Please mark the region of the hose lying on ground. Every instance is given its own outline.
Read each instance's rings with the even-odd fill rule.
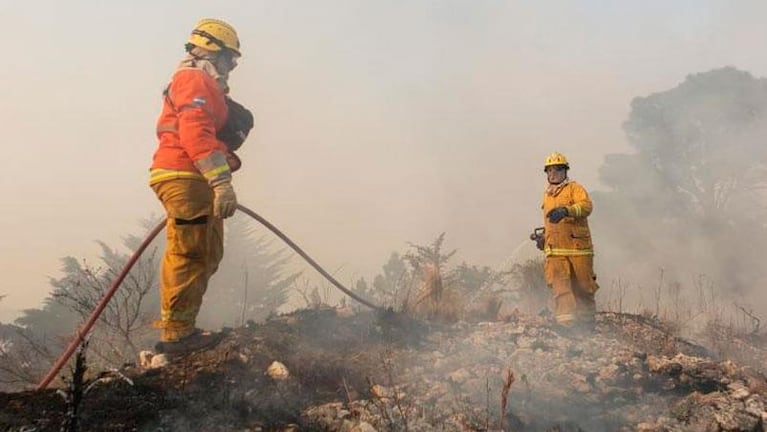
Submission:
[[[37,390],[42,390],[46,388],[66,363],[77,348],[84,341],[86,336],[92,328],[112,297],[135,263],[144,251],[165,226],[167,219],[163,219],[156,227],[152,229],[125,265],[118,276],[104,295],[85,323],[77,329],[75,336],[68,346],[54,364],[50,370],[37,386]],[[381,308],[360,297],[345,287],[326,271],[281,231],[264,218],[241,204],[237,204],[237,208],[263,225],[275,234],[303,258],[324,277],[340,290],[353,299],[364,305],[376,310]]]

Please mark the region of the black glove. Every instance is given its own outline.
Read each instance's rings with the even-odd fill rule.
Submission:
[[[232,152],[238,150],[245,140],[254,125],[254,118],[251,112],[246,108],[227,96],[225,99],[228,109],[228,117],[222,129],[218,131],[217,138],[226,144],[229,151]]]
[[[568,211],[566,207],[559,207],[550,211],[547,215],[548,218],[551,223],[557,223],[565,217],[568,216]]]

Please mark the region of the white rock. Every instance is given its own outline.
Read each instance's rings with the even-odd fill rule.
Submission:
[[[376,384],[374,384],[371,388],[370,390],[373,395],[378,398],[385,398],[390,397],[393,392],[389,389],[383,386]]]
[[[525,326],[519,325],[509,330],[508,329],[508,333],[512,335],[521,335],[525,333]]]
[[[139,364],[141,368],[150,368],[151,366],[151,362],[152,358],[155,354],[151,351],[144,350],[139,353]]]
[[[751,395],[748,399],[744,401],[745,411],[754,417],[759,418],[762,416],[762,412],[764,412],[764,404],[759,396],[755,395]]]
[[[728,384],[728,388],[732,391],[731,395],[734,399],[738,400],[742,400],[748,397],[750,393],[747,387],[741,383],[738,382],[734,383]]]
[[[289,371],[285,365],[278,361],[273,361],[273,363],[267,368],[266,373],[270,378],[277,380],[286,380],[289,376]]]
[[[170,362],[165,354],[157,354],[151,357],[151,362],[149,367],[153,369],[155,368],[159,368],[167,366]]]
[[[377,429],[370,424],[366,422],[363,421],[351,429],[351,432],[377,432]]]
[[[603,381],[612,381],[616,379],[619,373],[620,367],[614,364],[611,364],[606,366],[599,369],[598,373],[598,377]]]
[[[459,383],[459,384],[464,382],[473,375],[467,370],[462,368],[452,372],[448,374],[448,378],[454,382]]]

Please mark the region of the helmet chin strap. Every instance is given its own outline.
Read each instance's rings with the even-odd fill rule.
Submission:
[[[193,29],[192,34],[201,36],[208,39],[211,43],[217,46],[221,49],[225,49],[227,47],[226,46],[223,41],[215,37],[209,33],[201,30],[194,30]]]

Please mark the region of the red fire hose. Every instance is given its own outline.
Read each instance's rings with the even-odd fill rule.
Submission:
[[[85,337],[95,324],[97,320],[135,263],[144,251],[164,227],[166,223],[165,218],[149,233],[125,265],[118,276],[104,295],[85,323],[79,327],[73,339],[46,375],[37,386],[37,390],[42,390],[46,388],[66,363],[80,344],[84,341]],[[238,209],[259,222],[271,231],[281,239],[337,288],[355,300],[373,309],[379,309],[379,307],[363,299],[345,287],[319,265],[297,245],[282,232],[267,220],[243,205],[237,204]]]

